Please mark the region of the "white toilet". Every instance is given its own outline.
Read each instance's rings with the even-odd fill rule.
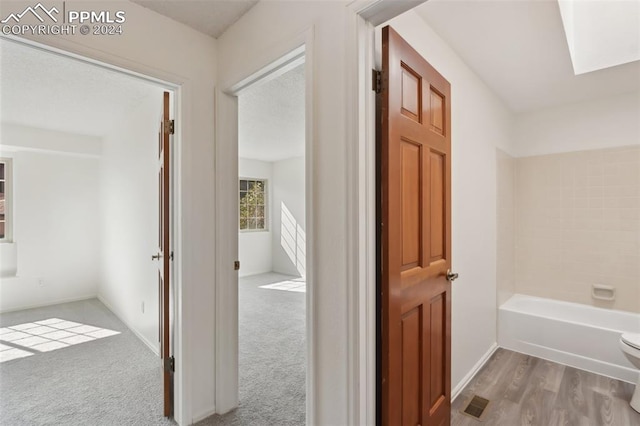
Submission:
[[[627,333],[622,335],[619,342],[620,347],[625,355],[636,368],[640,369],[640,334]],[[629,405],[636,411],[640,413],[640,380],[639,380]]]

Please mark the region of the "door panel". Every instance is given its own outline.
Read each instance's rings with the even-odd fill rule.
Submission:
[[[430,363],[430,410],[438,404],[440,399],[446,397],[444,370],[446,370],[444,349],[446,344],[443,331],[445,328],[444,323],[446,320],[445,315],[446,311],[445,302],[446,298],[441,294],[431,300],[430,309],[431,318],[430,319],[430,335],[431,339],[430,344],[430,351],[431,356]]]
[[[380,139],[381,249],[381,290],[382,326],[381,339],[382,375],[382,423],[389,426],[404,425],[420,426],[448,424],[450,417],[450,341],[451,295],[447,272],[451,265],[451,207],[450,84],[416,52],[389,26],[383,29],[382,91],[379,99],[382,119]]]
[[[430,263],[443,259],[445,252],[445,238],[444,225],[446,218],[444,217],[446,200],[445,199],[447,192],[445,186],[446,179],[445,172],[445,159],[444,155],[438,152],[430,151],[430,158],[430,227],[431,233],[430,256]]]
[[[402,78],[401,84],[402,92],[402,106],[401,113],[417,122],[421,122],[421,114],[422,110],[421,105],[421,80],[419,75],[409,68],[406,64],[402,64],[402,68],[401,72]]]
[[[403,249],[402,252],[403,258],[402,269],[404,270],[416,267],[422,264],[421,259],[422,240],[421,223],[422,207],[421,198],[422,181],[421,177],[422,169],[422,158],[421,145],[404,141],[401,141],[402,159],[402,234]]]
[[[405,314],[402,319],[402,358],[403,365],[411,367],[403,370],[402,385],[402,392],[404,396],[402,403],[403,420],[401,424],[419,424],[421,421],[421,401],[422,397],[421,392],[422,368],[421,364],[422,354],[423,317],[422,312],[422,307],[418,306]]]

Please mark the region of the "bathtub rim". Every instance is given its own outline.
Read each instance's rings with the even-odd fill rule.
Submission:
[[[630,316],[634,321],[636,316],[640,317],[640,314],[629,313],[624,311],[617,311],[569,302],[518,294],[514,294],[508,300],[498,307],[498,345],[503,348],[575,368],[634,384],[638,382],[640,370],[616,363],[581,355],[576,352],[571,352],[548,345],[543,345],[533,339],[525,340],[528,336],[517,336],[513,331],[513,326],[509,324],[510,315],[517,315],[530,318],[537,318],[569,325],[600,330],[609,333],[621,334],[627,331],[615,328],[596,326],[589,322],[572,321],[562,317],[547,316],[509,306],[505,307],[513,298],[512,306],[520,299],[533,299],[547,303],[551,302],[555,305],[577,305],[581,308],[590,310],[595,309],[601,310],[608,314],[613,313],[617,314],[621,313],[625,316]],[[639,328],[627,332],[638,333]]]
[[[506,301],[502,304],[498,306],[498,314],[502,310],[540,318],[557,320],[575,325],[585,325],[602,330],[614,332],[621,334],[625,333],[640,334],[640,313],[603,308],[579,303],[527,295],[519,293],[515,293]],[[548,316],[522,309],[506,305],[515,305],[518,301],[523,299],[527,299],[547,303],[551,302],[555,305],[568,306],[575,308],[587,310],[595,310],[601,314],[621,316],[622,317],[628,317],[629,321],[635,320],[637,325],[636,329],[621,329],[590,323],[586,323],[559,316]]]

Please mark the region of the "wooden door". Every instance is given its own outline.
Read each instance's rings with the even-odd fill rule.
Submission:
[[[173,256],[170,243],[171,206],[170,143],[173,132],[173,122],[170,118],[170,95],[167,91],[163,94],[163,110],[161,118],[159,133],[158,156],[159,220],[158,245],[158,253],[151,257],[158,261],[159,309],[159,324],[160,352],[163,368],[163,407],[164,416],[173,417],[173,385],[174,359],[172,355],[171,338],[171,294],[170,279],[171,263]]]
[[[450,423],[450,350],[451,296],[448,274],[451,264],[451,139],[450,84],[391,28],[387,26],[383,30],[382,86],[379,98],[381,119],[380,136],[381,291],[382,327],[380,347],[382,400],[381,414],[383,425],[440,426]]]

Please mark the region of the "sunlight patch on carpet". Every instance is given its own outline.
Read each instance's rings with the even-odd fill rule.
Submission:
[[[259,288],[274,290],[288,291],[293,292],[299,292],[306,293],[306,281],[289,280],[291,281],[283,281],[271,284],[260,286]]]
[[[40,353],[48,352],[66,347],[120,334],[120,332],[56,318],[0,328],[0,363],[30,356]]]

